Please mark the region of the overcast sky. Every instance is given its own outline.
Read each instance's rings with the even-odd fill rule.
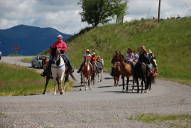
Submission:
[[[79,0],[0,0],[0,29],[5,29],[20,24],[30,25],[42,27],[51,27],[55,28],[64,33],[73,34],[79,32],[83,28],[87,26],[87,24],[81,22],[81,18],[79,14],[82,11],[78,4]],[[128,9],[127,16],[125,16],[125,21],[134,20],[132,19],[148,18],[157,17],[158,0],[129,0],[128,5]],[[180,16],[182,17],[187,16],[191,16],[191,0],[161,0],[161,17],[163,18],[175,16]]]

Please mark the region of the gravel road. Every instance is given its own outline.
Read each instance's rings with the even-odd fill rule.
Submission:
[[[44,95],[20,96],[0,96],[0,128],[69,128],[163,128],[168,127],[155,124],[149,124],[141,122],[136,121],[128,120],[129,117],[140,113],[148,113],[171,114],[191,114],[191,87],[168,81],[160,80],[156,80],[156,83],[152,86],[152,90],[150,92],[141,94],[133,93],[122,93],[122,87],[113,87],[113,81],[108,73],[104,73],[104,81],[93,86],[91,91],[79,91],[79,88],[75,88],[75,91],[69,92],[62,95],[58,95],[54,96],[53,93],[48,94]],[[14,57],[4,57],[1,61],[14,64],[21,65],[20,58]],[[79,78],[79,74],[75,73],[75,76]],[[78,81],[75,86],[79,85]],[[28,67],[31,65],[25,65]]]

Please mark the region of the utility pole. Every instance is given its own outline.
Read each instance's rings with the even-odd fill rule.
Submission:
[[[158,13],[158,22],[160,22],[160,12],[161,4],[161,0],[159,0]]]

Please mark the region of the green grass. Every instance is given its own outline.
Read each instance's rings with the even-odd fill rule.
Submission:
[[[160,24],[153,20],[148,20],[134,21],[122,24],[116,24],[97,27],[84,34],[77,37],[71,40],[69,47],[68,53],[75,67],[78,68],[82,61],[82,57],[84,50],[88,48],[100,55],[104,58],[105,62],[105,71],[110,71],[111,67],[111,61],[113,54],[115,50],[120,50],[124,54],[128,47],[133,48],[136,52],[140,46],[144,45],[148,48],[152,50],[157,58],[160,75],[159,77],[191,85],[191,65],[190,67],[191,58],[190,53],[191,55],[191,16],[186,18],[165,20],[160,23]]]
[[[6,64],[0,63],[0,96],[9,96],[28,95],[33,95],[42,93],[42,92],[44,88],[45,81],[40,75],[40,74],[33,70],[27,69],[26,68],[13,65]],[[47,91],[48,92],[53,91],[53,83],[51,80],[48,86]],[[72,89],[73,83],[71,82],[70,81],[67,85],[66,91],[71,91]]]
[[[147,123],[155,123],[159,125],[164,124],[168,125],[169,127],[178,128],[191,128],[191,115],[189,114],[173,115],[162,115],[150,113],[145,113],[147,114],[139,114],[135,116],[131,116],[131,117],[127,119],[131,120],[135,120],[140,121]]]
[[[34,57],[35,56],[32,56],[28,57],[24,57],[21,61],[25,63],[31,63],[31,62]]]

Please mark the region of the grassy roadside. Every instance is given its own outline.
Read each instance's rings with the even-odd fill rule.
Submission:
[[[115,50],[120,50],[124,54],[129,47],[137,51],[140,46],[144,45],[153,51],[157,58],[160,75],[159,78],[164,78],[168,80],[171,80],[189,85],[191,85],[191,67],[189,62],[191,62],[191,50],[190,52],[191,46],[191,17],[187,17],[185,18],[164,20],[159,24],[153,20],[144,20],[128,22],[123,24],[116,24],[97,27],[71,40],[70,43],[68,53],[72,61],[77,69],[82,61],[82,56],[86,48],[90,49],[103,57],[105,61],[105,71],[111,71],[111,59]]]
[[[21,61],[25,63],[31,63],[32,59],[36,56],[30,56],[28,57],[24,57]]]
[[[154,123],[161,126],[162,125],[167,126],[173,128],[191,128],[191,116],[190,114],[186,114],[172,115],[164,115],[149,113],[145,113],[143,114],[139,114],[135,116],[131,116],[131,117],[127,119],[131,120],[135,120],[140,121],[147,123]]]
[[[11,96],[26,95],[30,95],[41,94],[44,88],[44,85],[45,81],[36,71],[13,65],[8,64],[0,63],[0,96]],[[48,92],[52,92],[53,90],[53,83],[51,80],[48,86],[47,91]],[[73,83],[71,82],[70,81],[67,85],[66,91],[71,91]]]

